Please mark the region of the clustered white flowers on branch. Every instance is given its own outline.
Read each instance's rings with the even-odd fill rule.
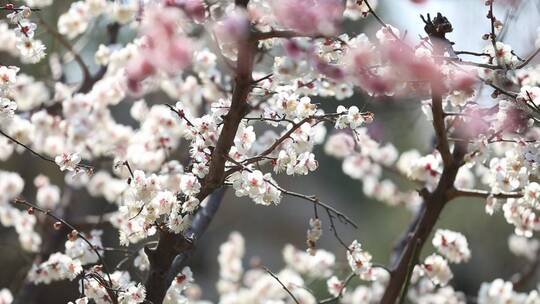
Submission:
[[[25,280],[38,285],[61,280],[78,280],[81,296],[72,303],[206,303],[186,260],[197,248],[197,241],[215,214],[217,189],[229,186],[237,197],[245,197],[265,209],[287,204],[290,196],[313,204],[314,214],[307,218],[306,250],[285,244],[282,253],[285,266],[275,274],[260,263],[245,264],[246,242],[239,232],[232,233],[216,254],[220,269],[216,286],[220,303],[394,303],[403,296],[415,303],[467,303],[464,294],[450,286],[453,276],[451,265],[470,261],[472,253],[464,233],[434,228],[445,204],[459,196],[486,198],[486,214],[501,213],[516,232],[507,241],[511,252],[536,264],[540,258],[540,246],[533,233],[540,230],[539,150],[540,146],[540,68],[532,63],[540,49],[523,58],[502,38],[506,25],[495,17],[492,0],[486,1],[491,32],[482,37],[487,43],[480,53],[455,51],[448,36],[453,25],[441,15],[422,17],[428,36],[410,44],[402,30],[384,22],[374,11],[378,1],[354,0],[231,0],[221,1],[183,0],[125,1],[83,0],[73,2],[50,26],[43,13],[54,3],[50,0],[25,0],[25,6],[7,4],[0,8],[8,15],[0,24],[0,49],[13,57],[14,65],[0,64],[0,162],[25,152],[48,162],[65,175],[64,183],[42,174],[27,183],[20,173],[0,170],[0,224],[16,231],[21,248],[37,256]],[[328,155],[342,160],[342,171],[362,184],[363,194],[389,205],[408,209],[417,218],[395,250],[396,261],[386,268],[357,241],[343,240],[336,229],[336,223],[357,227],[352,218],[314,196],[285,189],[278,182],[280,175],[303,176],[318,171],[320,145]],[[378,141],[369,124],[378,118],[352,97],[358,90],[371,102],[381,97],[427,99],[418,104],[435,133],[435,147],[400,151],[394,143]],[[82,204],[71,193],[81,191],[110,204],[97,224],[109,223],[117,232],[121,248],[109,247],[99,228],[82,230],[59,217],[72,204]],[[511,281],[497,279],[480,287],[478,304],[505,303],[531,304],[540,302],[538,291],[518,292]],[[344,32],[343,21],[371,17],[381,26],[373,36]],[[107,254],[116,250],[124,253],[136,268],[149,276],[144,280],[124,269],[109,267]],[[343,251],[335,254],[318,247],[324,229],[330,229]],[[42,61],[48,54],[51,78],[38,79],[27,66]],[[105,22],[107,39],[90,51],[90,32],[101,31]],[[62,47],[49,54],[40,38],[42,29]],[[42,246],[52,233],[73,230],[56,246]],[[60,66],[72,60],[81,67],[82,80]],[[433,230],[434,254],[420,255]],[[12,291],[0,290],[0,303],[12,303]],[[35,191],[35,205],[20,198]],[[310,291],[311,286],[327,286],[322,293]],[[462,60],[461,54],[476,56],[476,61]],[[27,211],[16,207],[13,202],[25,202]],[[328,106],[327,98],[340,101]],[[490,89],[491,97],[481,93]]]

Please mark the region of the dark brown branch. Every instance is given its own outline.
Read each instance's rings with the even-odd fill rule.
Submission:
[[[172,281],[177,274],[185,267],[188,259],[193,253],[195,246],[207,229],[218,210],[218,209],[222,202],[226,191],[226,187],[221,187],[209,196],[205,206],[198,210],[188,231],[186,234],[193,243],[192,250],[185,251],[176,256],[174,260],[168,275],[168,280]]]
[[[309,35],[289,30],[270,30],[272,31],[264,32],[257,32],[253,34],[254,39],[259,40],[259,41],[264,40],[276,38],[285,38],[306,37],[319,38],[323,38],[324,36]]]
[[[400,293],[399,299],[398,303],[401,304],[405,303],[405,300],[407,296],[408,289],[413,272],[416,262],[417,261],[419,257],[420,247],[420,240],[417,240],[417,244],[413,244],[413,251],[412,255],[413,257],[410,261],[407,271],[405,282]]]
[[[398,260],[403,252],[409,241],[412,237],[417,226],[423,213],[425,212],[426,204],[422,204],[420,208],[415,215],[413,219],[406,230],[399,239],[394,246],[390,258],[390,265],[394,265],[397,264]]]
[[[435,131],[437,140],[437,149],[440,153],[445,167],[451,166],[453,162],[447,138],[446,131],[443,108],[442,103],[442,94],[439,92],[436,84],[431,85],[432,95],[432,104],[431,104],[433,119],[433,127]]]
[[[12,5],[5,5],[0,7],[0,10],[5,11],[13,11],[18,12],[23,10],[23,8],[19,7],[15,7],[11,4]],[[31,12],[32,11],[41,11],[41,9],[39,8],[29,8]]]
[[[225,176],[225,166],[226,158],[233,144],[236,133],[243,118],[250,110],[246,100],[251,90],[253,62],[256,49],[256,41],[251,36],[239,42],[235,80],[236,84],[233,93],[230,110],[223,118],[224,123],[215,148],[212,152],[211,159],[209,163],[209,172],[201,183],[201,189],[197,197],[201,202],[223,184]],[[182,235],[173,233],[165,229],[160,231],[159,242],[155,249],[146,248],[146,253],[150,261],[149,275],[145,285],[147,292],[147,299],[156,304],[162,302],[166,291],[170,285],[172,273],[170,271],[176,257],[180,255],[180,260],[186,260],[182,257],[188,251],[193,250],[193,243]],[[239,1],[236,5],[247,5],[247,1]]]
[[[440,178],[436,187],[432,192],[424,191],[421,194],[424,199],[418,218],[413,225],[411,234],[407,233],[408,239],[402,253],[398,254],[399,258],[391,266],[391,277],[381,301],[381,304],[395,304],[401,294],[406,294],[406,286],[411,265],[417,264],[418,257],[421,252],[423,246],[427,240],[435,226],[446,204],[451,198],[449,192],[453,189],[456,176],[467,150],[467,142],[459,142],[455,143],[452,154],[448,144],[442,104],[442,96],[438,89],[434,79],[432,86],[432,102],[433,124],[438,143],[437,148],[442,155],[444,168]],[[442,49],[435,49],[436,53],[440,54]]]
[[[490,56],[489,54],[485,53],[481,53],[469,51],[455,51],[455,54],[458,55],[463,55],[480,56],[478,57],[485,56]]]

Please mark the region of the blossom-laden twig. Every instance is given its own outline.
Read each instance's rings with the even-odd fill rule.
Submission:
[[[40,153],[36,151],[27,145],[23,143],[12,137],[6,133],[4,131],[0,130],[0,134],[16,144],[20,146],[35,156],[45,161],[53,164],[58,165],[56,161],[55,160]],[[77,163],[75,166],[76,171],[77,170],[83,170],[89,174],[91,175],[94,171],[94,167],[90,165]]]
[[[318,303],[320,304],[324,304],[337,303],[342,296],[345,291],[345,289],[356,276],[357,275],[353,272],[346,277],[346,278],[343,283],[343,285],[339,292],[336,296],[325,299],[324,299]]]
[[[21,198],[16,198],[15,203],[21,204],[27,207],[30,212],[38,211],[62,224],[71,229],[70,237],[75,238],[81,238],[96,255],[100,263],[103,267],[106,277],[106,281],[101,278],[98,274],[95,274],[99,280],[103,285],[105,287],[110,298],[113,303],[118,303],[118,298],[116,293],[113,289],[113,282],[111,278],[111,274],[109,268],[106,263],[98,249],[87,238],[75,227],[69,223],[65,220],[57,216],[49,210],[46,210]]]
[[[246,101],[251,89],[252,81],[252,73],[255,48],[255,43],[249,38],[240,43],[236,71],[236,85],[233,91],[231,106],[229,111],[224,119],[224,123],[215,148],[212,153],[212,156],[209,167],[209,171],[202,183],[202,188],[197,197],[200,202],[221,186],[225,177],[225,167],[226,157],[233,144],[237,130],[241,121],[248,111],[249,107]],[[158,245],[153,249],[147,249],[146,252],[149,258],[151,267],[148,278],[145,285],[148,292],[147,299],[155,303],[161,302],[170,283],[168,273],[174,260],[177,255],[183,255],[184,251],[191,247],[183,235],[176,235],[167,231],[161,231]]]

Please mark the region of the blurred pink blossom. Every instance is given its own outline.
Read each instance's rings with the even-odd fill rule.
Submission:
[[[128,85],[132,90],[138,87],[138,83],[159,70],[172,74],[178,73],[190,64],[193,50],[191,41],[182,33],[178,31],[179,26],[178,21],[182,20],[180,11],[176,9],[156,8],[146,12],[143,26],[144,42],[141,46],[139,55],[128,63],[126,70],[128,81]]]
[[[277,19],[283,26],[308,35],[317,34],[328,35],[335,34],[339,27],[344,11],[344,1],[338,0],[298,0],[294,1],[286,0],[274,0],[272,3],[273,12]]]

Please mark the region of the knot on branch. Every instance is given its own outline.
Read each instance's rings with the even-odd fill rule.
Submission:
[[[452,25],[449,20],[440,13],[437,13],[437,15],[432,21],[430,14],[428,14],[426,19],[422,14],[421,16],[422,21],[425,23],[424,31],[431,37],[434,37],[446,40],[446,34],[453,31]]]

